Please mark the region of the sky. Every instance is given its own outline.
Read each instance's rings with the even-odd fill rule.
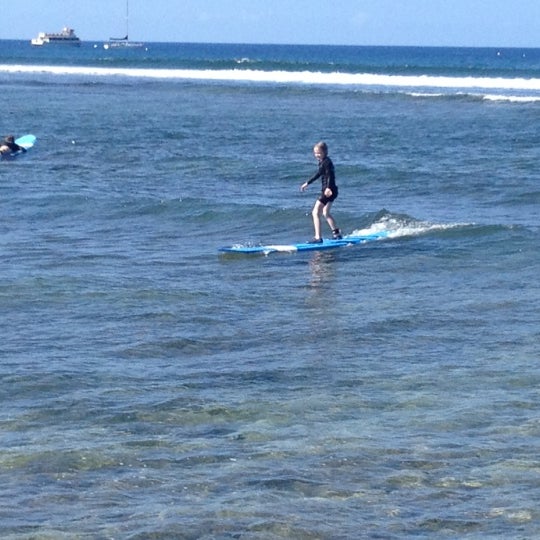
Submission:
[[[376,45],[531,47],[540,47],[540,0],[151,0],[129,0],[129,38],[136,41],[308,44]],[[83,41],[106,41],[110,36],[121,37],[126,33],[126,0],[37,0],[11,1],[3,0],[0,21],[0,39],[30,39],[42,31],[55,32],[66,26],[72,27]]]

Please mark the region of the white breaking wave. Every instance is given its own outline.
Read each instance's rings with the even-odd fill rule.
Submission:
[[[518,103],[540,102],[540,96],[521,96],[499,95],[486,95],[482,98],[489,101],[506,101]]]
[[[428,233],[466,227],[473,225],[472,223],[459,223],[439,224],[396,217],[387,216],[374,223],[368,228],[354,230],[350,236],[360,236],[383,232],[388,232],[388,238],[397,238],[423,235]]]
[[[206,70],[178,69],[114,68],[84,66],[1,65],[0,73],[23,74],[40,74],[67,75],[89,77],[115,77],[161,79],[220,81],[289,84],[328,85],[342,85],[355,87],[410,88],[460,90],[484,90],[515,91],[524,92],[529,91],[540,92],[540,78],[465,77],[418,75],[395,75],[360,73],[293,71],[270,71],[243,69]],[[516,100],[530,100],[539,96],[517,96]],[[490,100],[501,97],[494,95],[485,97]]]

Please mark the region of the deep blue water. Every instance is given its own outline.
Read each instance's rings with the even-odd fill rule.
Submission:
[[[312,47],[152,44],[140,49],[104,51],[100,44],[85,44],[79,49],[31,48],[27,42],[0,42],[0,86],[5,102],[1,133],[34,133],[39,141],[27,155],[0,163],[0,247],[2,258],[0,346],[0,531],[5,538],[536,538],[540,533],[538,454],[540,439],[539,141],[539,50]],[[391,230],[390,240],[323,253],[238,257],[219,255],[219,246],[240,243],[287,243],[312,237],[310,211],[318,191],[316,184],[302,194],[298,186],[317,169],[310,149],[320,138],[328,141],[341,191],[333,212],[343,232]]]
[[[361,46],[277,45],[189,43],[148,43],[139,48],[104,49],[102,42],[83,42],[80,48],[72,47],[32,47],[28,41],[13,41],[5,40],[1,42],[3,63],[40,64],[121,66],[176,69],[185,68],[199,69],[252,68],[271,70],[302,70],[330,72],[341,71],[356,73],[378,73],[422,75],[450,74],[458,76],[465,76],[538,77],[540,70],[540,49],[504,48],[394,47]]]

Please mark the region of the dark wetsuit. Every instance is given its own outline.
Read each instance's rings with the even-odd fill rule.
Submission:
[[[20,146],[14,142],[6,140],[2,140],[1,142],[0,140],[0,147],[2,146],[6,146],[10,149],[11,153],[14,153],[19,151],[26,152],[26,150],[24,147]]]
[[[320,177],[322,184],[321,195],[318,200],[324,205],[335,200],[338,195],[338,188],[335,182],[335,177],[334,166],[330,158],[327,155],[319,164],[318,172],[311,178],[307,182],[308,185],[312,183]],[[332,195],[330,197],[326,197],[324,193],[327,187],[332,191]]]

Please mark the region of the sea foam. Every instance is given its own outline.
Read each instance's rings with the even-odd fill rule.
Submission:
[[[361,87],[418,89],[467,90],[486,90],[529,92],[539,92],[539,96],[515,96],[516,100],[529,101],[540,97],[540,78],[466,77],[419,75],[403,75],[359,73],[275,70],[271,71],[244,69],[203,70],[187,69],[111,68],[84,66],[0,65],[0,73],[25,74],[43,74],[91,77],[116,77],[179,80],[191,80],[289,84],[327,85]],[[487,100],[494,97],[486,96]]]

